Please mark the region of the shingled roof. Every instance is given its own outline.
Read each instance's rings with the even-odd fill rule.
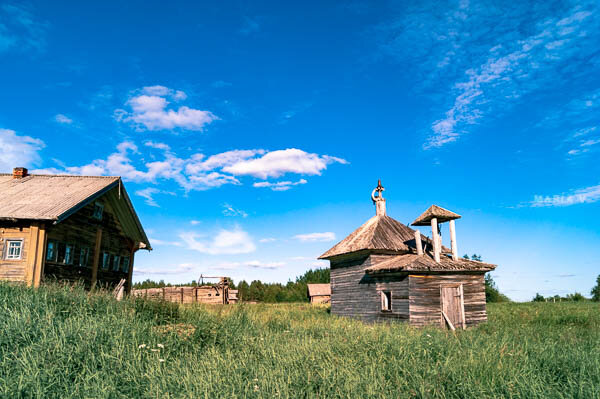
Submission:
[[[0,219],[10,219],[17,220],[21,219],[60,222],[112,189],[118,187],[121,181],[120,177],[55,175],[27,175],[21,178],[14,178],[12,174],[0,174]],[[129,198],[122,184],[119,188],[119,198],[108,198],[115,206],[122,209],[117,209],[119,216],[130,236],[140,242],[144,243],[149,250],[150,245]]]
[[[380,262],[366,269],[366,273],[373,274],[389,272],[432,271],[474,271],[487,272],[495,269],[496,265],[460,258],[455,261],[450,257],[446,256],[442,256],[438,264],[428,252],[422,255],[412,254],[408,254],[393,256],[386,260]]]
[[[386,215],[376,215],[370,219],[343,240],[319,257],[319,259],[328,259],[336,256],[364,250],[381,250],[397,252],[409,252],[414,245],[414,230],[409,227]],[[423,235],[423,240],[427,240]]]
[[[448,221],[461,218],[461,216],[455,213],[443,208],[436,205],[432,205],[411,224],[414,226],[428,226],[433,218],[437,218],[439,224]]]
[[[327,284],[307,284],[308,294],[309,297],[318,296],[330,296],[331,294],[331,287],[329,283],[325,283]]]

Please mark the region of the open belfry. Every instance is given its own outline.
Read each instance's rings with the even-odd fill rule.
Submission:
[[[411,224],[415,226],[431,226],[431,239],[386,215],[386,200],[383,196],[384,188],[379,181],[371,196],[377,214],[332,248],[318,258],[330,260],[331,274],[331,314],[355,317],[367,321],[398,320],[421,326],[431,324],[452,329],[470,327],[487,320],[484,277],[485,273],[495,269],[495,265],[458,257],[455,221],[462,216],[434,204],[430,207]],[[448,221],[452,249],[443,247],[440,228]]]

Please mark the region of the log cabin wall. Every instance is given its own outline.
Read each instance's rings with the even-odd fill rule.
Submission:
[[[0,279],[4,280],[25,282],[26,278],[27,266],[29,259],[30,225],[28,221],[19,221],[15,222],[3,221],[0,224]],[[8,256],[6,244],[7,240],[22,240],[21,253],[20,259],[7,259]]]
[[[133,243],[124,235],[112,208],[109,202],[105,200],[108,193],[82,208],[62,222],[48,227],[47,240],[47,246],[44,269],[44,276],[70,282],[81,281],[88,289],[92,284],[92,270],[95,257],[95,246],[98,229],[102,229],[100,249],[97,268],[97,285],[103,287],[113,287],[122,279],[128,279],[127,270],[133,267],[131,260],[131,251]],[[96,203],[102,204],[103,208],[101,221],[94,217]],[[49,253],[49,245],[54,245],[56,254]],[[68,245],[72,254],[68,258],[65,253]],[[106,259],[104,254],[109,255]]]
[[[373,254],[354,257],[341,257],[331,260],[331,314],[353,317],[366,321],[383,321],[392,319],[403,320],[408,320],[408,280],[406,276],[384,277],[373,277],[365,273],[366,269],[376,263],[388,258],[389,255],[378,255]],[[392,296],[392,311],[381,311],[381,291],[390,291]]]
[[[170,287],[143,289],[136,289],[132,290],[132,295],[136,297],[142,297],[150,299],[161,300],[178,303],[185,303],[224,304],[224,291],[223,287],[203,286],[195,287],[185,286],[183,287]],[[237,294],[233,301],[228,301],[228,303],[233,303],[237,302]],[[234,291],[227,288],[227,292]]]
[[[464,301],[465,319],[467,327],[476,325],[487,320],[486,311],[484,273],[472,274],[425,274],[411,273],[408,278],[409,284],[409,289],[410,323],[416,325],[424,325],[433,324],[444,325],[442,320],[440,296],[440,286],[444,284],[462,284]]]

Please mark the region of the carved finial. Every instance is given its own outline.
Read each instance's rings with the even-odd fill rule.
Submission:
[[[376,188],[372,191],[371,198],[373,202],[376,206],[376,215],[382,216],[386,214],[385,203],[385,198],[383,198],[383,192],[385,189],[381,184],[381,180],[378,180],[378,184]]]

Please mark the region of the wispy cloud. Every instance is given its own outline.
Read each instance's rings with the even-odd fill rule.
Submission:
[[[260,239],[259,238],[259,242],[262,243],[267,243],[276,241],[276,238],[268,237]]]
[[[154,238],[148,238],[151,243],[153,247],[156,246],[164,246],[162,245],[168,246],[172,246],[183,247],[183,243],[179,241],[167,241]]]
[[[41,161],[39,153],[45,146],[44,141],[28,136],[18,136],[14,130],[0,128],[0,172],[11,172],[13,167],[20,166],[30,167],[39,165]]]
[[[224,206],[222,211],[223,215],[233,217],[239,216],[240,217],[246,218],[248,215],[246,212],[240,209],[236,209],[231,205],[227,203],[226,203],[222,205]]]
[[[240,28],[239,32],[244,35],[250,35],[250,34],[258,32],[260,30],[261,26],[257,18],[252,18],[248,16],[244,16],[243,19],[242,27]]]
[[[57,114],[54,118],[54,120],[58,123],[63,124],[67,124],[69,125],[73,123],[73,120],[65,115],[63,114]]]
[[[158,189],[153,187],[149,187],[147,188],[135,191],[135,194],[141,197],[145,198],[145,204],[155,207],[160,207],[154,198],[154,196],[158,194],[162,194],[175,195],[175,193]]]
[[[557,195],[548,196],[536,195],[531,203],[531,206],[536,207],[560,207],[586,203],[592,203],[600,201],[600,185],[597,185],[575,190],[569,193],[564,193]]]
[[[216,235],[210,236],[203,235],[195,232],[182,232],[179,236],[187,246],[188,249],[212,255],[233,254],[241,254],[254,252],[256,247],[251,236],[245,231],[237,227],[232,230],[221,229]]]
[[[521,6],[512,3],[482,2],[472,3],[462,0],[443,7],[432,1],[412,3],[401,11],[402,16],[379,27],[382,55],[392,56],[402,62],[410,73],[430,91],[435,87],[437,97],[451,99],[442,113],[431,125],[430,132],[423,147],[427,149],[439,147],[455,141],[485,119],[494,118],[515,105],[526,94],[545,89],[556,80],[563,80],[562,75],[577,65],[593,74],[593,68],[585,67],[586,59],[596,52],[600,31],[596,2],[585,1],[574,4],[538,3],[535,8],[526,3]],[[419,68],[410,69],[413,64]]]
[[[269,188],[274,191],[286,191],[290,189],[294,186],[299,185],[306,184],[308,180],[302,179],[295,182],[289,181],[270,182],[266,181],[262,182],[257,182],[253,183],[253,187],[265,188],[263,187]]]
[[[333,232],[316,232],[314,233],[300,234],[293,237],[298,240],[304,242],[327,242],[335,240],[336,236]]]
[[[38,52],[44,50],[46,45],[46,32],[49,25],[45,22],[41,21],[34,16],[33,9],[24,4],[8,3],[0,6],[0,53],[8,50],[27,51],[33,50]]]
[[[203,130],[206,125],[211,123],[219,118],[210,111],[195,109],[185,106],[180,106],[176,109],[169,109],[167,108],[170,103],[167,99],[178,102],[184,100],[188,97],[185,92],[178,90],[173,90],[163,86],[158,85],[145,87],[138,91],[125,103],[131,108],[131,112],[120,108],[115,111],[115,116],[118,121],[129,123],[133,125],[138,131],[151,130],[166,130],[181,129],[197,131]]]

